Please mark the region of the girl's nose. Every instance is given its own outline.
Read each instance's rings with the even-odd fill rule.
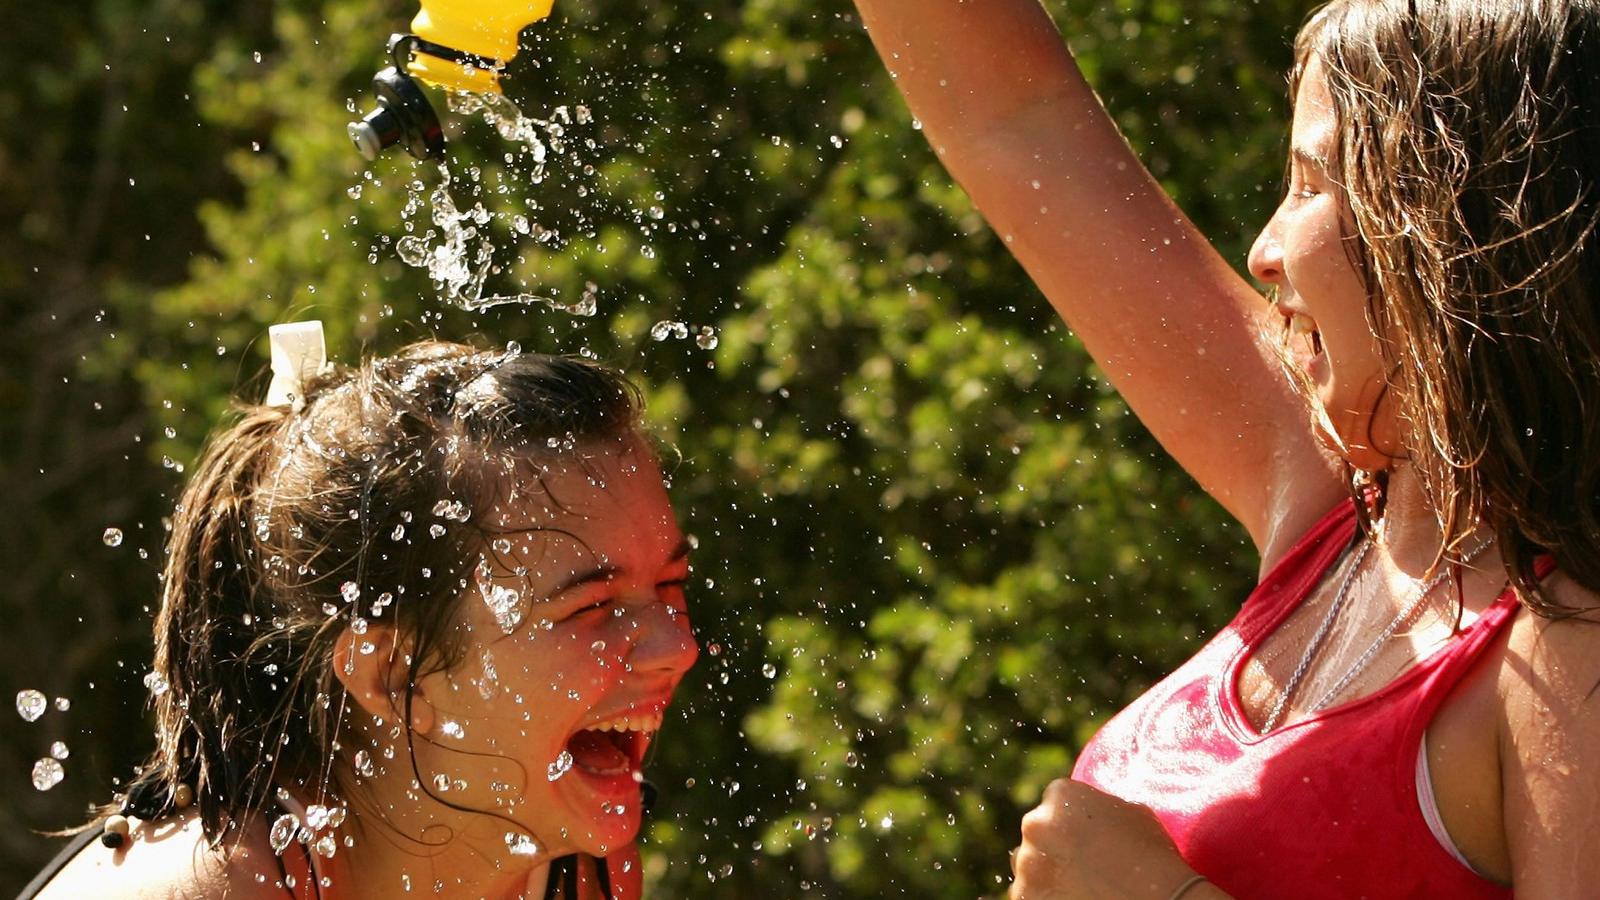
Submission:
[[[1277,285],[1283,279],[1283,269],[1282,248],[1274,229],[1272,221],[1258,236],[1253,244],[1248,257],[1247,264],[1250,274],[1258,280],[1266,284]]]
[[[664,602],[651,602],[629,607],[626,624],[630,645],[627,661],[634,672],[658,672],[678,677],[687,672],[697,659],[699,651],[686,611]]]

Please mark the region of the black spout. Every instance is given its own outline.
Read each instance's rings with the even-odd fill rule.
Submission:
[[[378,98],[378,107],[358,122],[349,123],[347,130],[358,151],[368,160],[375,160],[382,151],[397,143],[402,143],[409,154],[419,160],[443,158],[445,142],[440,122],[425,94],[416,82],[397,67],[390,67],[378,72],[373,82]]]

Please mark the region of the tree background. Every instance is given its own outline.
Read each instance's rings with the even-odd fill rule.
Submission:
[[[545,245],[502,235],[503,285],[532,284],[571,301],[593,282],[597,316],[516,305],[473,315],[445,305],[425,276],[396,259],[407,183],[439,177],[399,154],[366,168],[343,135],[391,33],[415,10],[397,0],[88,0],[14,10],[0,39],[0,492],[11,512],[0,539],[5,646],[0,694],[33,687],[71,706],[0,730],[0,893],[14,892],[55,849],[39,832],[74,825],[151,747],[142,688],[165,516],[205,434],[235,396],[264,392],[266,326],[316,316],[327,322],[332,356],[349,361],[429,334],[600,356],[647,385],[652,423],[678,451],[672,486],[684,528],[700,540],[690,598],[704,651],[664,730],[652,776],[664,788],[643,848],[657,897],[965,897],[1000,894],[1020,816],[1099,724],[1225,623],[1251,583],[1254,557],[1241,531],[1159,452],[930,153],[845,0],[643,0],[626,6],[559,0],[555,18],[527,29],[510,91],[531,116],[587,105],[538,185],[506,168],[506,144],[482,123],[451,115],[456,185],[496,210],[512,204],[561,235]],[[1144,160],[1230,259],[1240,260],[1280,189],[1289,39],[1308,6],[1298,0],[1049,0],[1059,25]],[[55,739],[69,746],[65,782],[39,793],[28,773]],[[715,328],[717,347],[648,333],[662,319]]]

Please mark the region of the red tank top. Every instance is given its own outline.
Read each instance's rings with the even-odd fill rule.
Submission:
[[[1354,503],[1345,503],[1323,518],[1254,590],[1233,621],[1191,659],[1106,724],[1080,755],[1072,777],[1123,799],[1150,807],[1190,866],[1238,900],[1292,897],[1296,900],[1399,900],[1413,897],[1503,900],[1514,895],[1466,868],[1433,837],[1419,805],[1416,776],[1420,741],[1437,708],[1518,611],[1515,595],[1508,591],[1446,644],[1374,694],[1327,709],[1263,736],[1250,725],[1238,698],[1237,683],[1244,661],[1312,590],[1354,536]]]

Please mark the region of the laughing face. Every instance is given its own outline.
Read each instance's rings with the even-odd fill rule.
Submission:
[[[423,734],[416,744],[419,771],[438,798],[461,807],[498,813],[521,827],[504,835],[511,852],[606,854],[633,839],[640,824],[640,775],[645,755],[677,685],[698,655],[684,603],[688,546],[674,519],[654,456],[635,440],[596,451],[584,462],[548,469],[538,482],[526,482],[483,518],[489,543],[459,614],[468,638],[459,663],[418,683],[429,713],[412,725]],[[516,843],[523,831],[534,845]]]
[[[1385,363],[1380,344],[1367,318],[1367,289],[1349,254],[1350,214],[1346,195],[1330,165],[1338,145],[1337,118],[1320,62],[1314,58],[1308,63],[1295,103],[1289,192],[1252,248],[1248,265],[1253,276],[1277,289],[1276,309],[1285,320],[1292,357],[1314,389],[1314,399],[1321,408],[1321,431],[1327,443],[1358,468],[1375,471],[1390,468],[1396,453],[1396,426],[1386,390]]]

